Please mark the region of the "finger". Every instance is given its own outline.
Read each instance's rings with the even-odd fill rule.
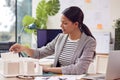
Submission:
[[[9,51],[13,51],[15,49],[12,47],[10,47]]]
[[[9,49],[10,52],[15,51],[13,49]]]

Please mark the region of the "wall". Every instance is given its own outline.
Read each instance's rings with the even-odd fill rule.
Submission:
[[[105,32],[103,31],[107,32],[105,31],[110,32],[112,33],[112,38],[114,38],[114,28],[112,27],[113,25],[113,20],[114,20],[120,17],[120,9],[117,9],[120,7],[119,2],[120,4],[120,0],[110,0],[110,24],[109,22],[110,27],[108,28],[103,29],[99,30],[95,28],[90,29],[93,31],[102,31]],[[60,19],[61,13],[56,14],[55,16],[51,16],[49,17],[47,27],[48,25],[48,29],[59,29],[60,27]],[[37,5],[40,0],[33,0],[33,6],[32,10],[33,12],[33,16],[35,16],[35,10]]]
[[[111,16],[112,20],[119,18],[120,18],[120,8],[119,10],[120,4],[120,0],[110,0],[111,6]]]
[[[110,7],[111,11],[110,9],[111,13],[110,11],[111,15],[111,19],[112,21],[116,19],[120,18],[120,8],[119,10],[120,4],[120,0],[110,0],[111,8]],[[114,33],[114,29],[112,30],[113,34],[112,32],[113,37],[113,39],[115,34]],[[114,22],[111,22],[111,25],[114,25],[112,23]]]

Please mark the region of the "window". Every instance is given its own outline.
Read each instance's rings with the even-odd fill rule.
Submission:
[[[0,43],[13,42],[15,42],[19,39],[17,39],[19,34],[20,34],[23,27],[22,24],[22,20],[25,15],[32,15],[32,0],[0,0],[0,13],[1,11],[0,16]],[[23,30],[21,38],[21,41],[22,39],[21,43],[26,43],[26,42],[30,44],[30,39],[31,41],[30,36],[30,34],[26,34]]]
[[[0,0],[0,43],[13,42],[17,41],[16,40],[16,33],[15,35],[16,31],[16,0]]]
[[[23,33],[22,30],[23,28],[22,24],[22,20],[25,15],[32,15],[32,0],[17,0],[17,31],[18,37],[20,33],[21,35],[20,38],[21,36],[20,43],[25,45],[30,46],[31,39],[31,35],[30,34],[26,34],[23,30]],[[17,40],[19,40],[18,38]],[[21,33],[22,32],[22,34]]]

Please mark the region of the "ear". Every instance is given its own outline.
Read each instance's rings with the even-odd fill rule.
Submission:
[[[76,22],[73,24],[77,27],[80,25],[78,24],[80,23]]]

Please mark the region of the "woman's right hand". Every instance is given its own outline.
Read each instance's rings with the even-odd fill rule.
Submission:
[[[9,51],[13,52],[18,53],[24,50],[24,46],[21,45],[17,43],[13,45],[12,45],[9,50]]]

